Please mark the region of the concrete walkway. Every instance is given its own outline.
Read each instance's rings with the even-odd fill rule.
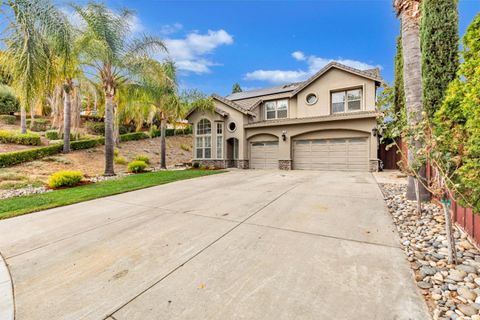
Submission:
[[[372,175],[368,173],[317,172],[307,171],[251,171],[247,170],[188,180],[0,221],[0,251],[6,260],[13,278],[17,320],[90,319],[130,320],[167,319],[414,319],[429,319],[425,305],[417,290],[380,192]]]

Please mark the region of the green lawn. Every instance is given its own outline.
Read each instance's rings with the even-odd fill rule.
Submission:
[[[8,218],[24,214],[42,210],[71,204],[112,195],[140,189],[163,184],[176,181],[220,173],[225,171],[191,170],[182,170],[178,171],[163,171],[133,175],[113,180],[67,189],[57,190],[42,194],[13,198],[4,200],[0,200],[0,219]]]

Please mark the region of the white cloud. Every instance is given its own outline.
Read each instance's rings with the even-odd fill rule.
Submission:
[[[233,38],[229,33],[222,29],[216,31],[210,30],[205,34],[194,32],[187,34],[185,38],[181,39],[174,39],[168,38],[164,40],[169,52],[169,56],[176,64],[179,70],[197,73],[206,73],[210,72],[210,67],[218,64],[208,59],[207,56],[211,54],[220,46],[225,45],[229,45],[233,43]]]
[[[293,58],[298,61],[304,61],[307,63],[305,70],[264,70],[262,69],[247,73],[244,78],[247,80],[256,80],[265,81],[278,84],[279,83],[283,83],[303,81],[305,80],[317,72],[329,63],[334,61],[357,69],[363,70],[375,68],[383,68],[379,65],[372,65],[358,60],[338,58],[337,59],[325,58],[312,55],[307,56],[301,51],[296,51],[291,54]]]
[[[245,80],[257,80],[266,81],[274,83],[281,83],[296,82],[304,80],[308,77],[308,72],[298,70],[298,71],[274,70],[255,70],[257,71],[250,72],[245,75]]]
[[[292,53],[292,57],[296,59],[297,60],[301,61],[305,60],[305,56],[303,52],[301,51],[296,51]]]
[[[130,31],[132,34],[136,34],[141,33],[145,31],[145,28],[141,21],[137,15],[131,15],[127,21],[127,22],[129,25]]]
[[[183,29],[183,25],[179,23],[173,23],[175,24],[171,24],[163,25],[160,29],[160,33],[164,35],[168,35],[173,34]]]

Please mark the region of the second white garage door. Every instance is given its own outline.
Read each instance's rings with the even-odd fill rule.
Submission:
[[[294,169],[327,170],[360,171],[368,171],[369,165],[368,138],[348,138],[346,139],[326,139],[298,140],[294,141],[294,156],[293,165]]]
[[[255,142],[251,143],[251,156],[250,167],[253,169],[278,169],[278,141],[271,141],[269,142]]]

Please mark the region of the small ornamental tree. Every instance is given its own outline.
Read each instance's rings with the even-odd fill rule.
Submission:
[[[424,110],[426,110],[430,118],[441,105],[448,85],[455,77],[458,66],[458,19],[457,0],[422,0],[421,36],[422,62],[423,98]]]

